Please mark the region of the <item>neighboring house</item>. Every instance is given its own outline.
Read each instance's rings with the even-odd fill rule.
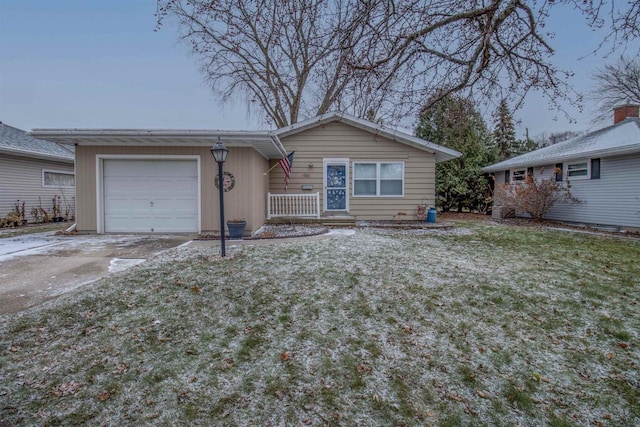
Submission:
[[[210,149],[219,136],[230,151],[225,165],[225,219],[242,218],[247,221],[247,232],[256,231],[271,216],[305,216],[320,218],[335,215],[367,220],[416,219],[417,205],[435,206],[435,163],[461,156],[459,152],[341,113],[329,113],[276,131],[116,130],[38,129],[31,132],[35,136],[76,146],[77,196],[77,229],[81,232],[219,232],[219,207],[216,175],[218,170]],[[277,163],[291,151],[295,151],[288,191],[284,191],[284,173]]]
[[[26,219],[31,223],[34,219],[31,215],[32,208],[40,206],[51,213],[54,196],[59,196],[62,214],[69,205],[69,217],[73,217],[74,211],[75,185],[74,164],[74,152],[54,142],[35,138],[24,131],[7,125],[0,122],[0,217],[4,217],[15,209],[15,204],[19,201],[19,205],[25,202]]]
[[[494,173],[496,185],[521,181],[529,174],[536,178],[552,178],[570,183],[570,192],[582,202],[577,204],[559,203],[550,210],[546,218],[575,223],[612,226],[635,229],[640,228],[640,121],[638,117],[639,109],[638,105],[625,105],[614,110],[614,125],[550,146],[521,155],[484,168],[485,172]],[[498,200],[493,203],[499,208],[501,202]],[[555,174],[555,170],[562,170],[561,174]]]

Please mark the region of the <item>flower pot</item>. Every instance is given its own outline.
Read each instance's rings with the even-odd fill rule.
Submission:
[[[243,238],[244,233],[246,225],[246,222],[227,222],[227,227],[229,231],[229,234],[230,240],[242,240]]]

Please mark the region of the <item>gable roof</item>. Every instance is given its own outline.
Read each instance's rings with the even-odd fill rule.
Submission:
[[[640,153],[640,118],[627,118],[617,124],[546,147],[523,154],[483,168],[484,172],[496,172],[520,167],[541,166],[569,160],[578,159],[603,157],[633,153]]]
[[[440,162],[460,157],[462,154],[455,150],[427,141],[404,132],[399,131],[365,120],[340,112],[332,112],[317,116],[274,131],[275,135],[281,138],[285,137],[328,123],[336,121],[344,123],[366,131],[415,148],[435,154],[436,162]]]
[[[74,153],[70,150],[54,142],[36,138],[28,134],[27,132],[5,124],[0,122],[0,152],[17,156],[59,161],[67,163],[74,163]]]
[[[271,132],[261,131],[191,130],[160,129],[34,129],[30,133],[35,136],[46,138],[50,140],[62,143],[82,145],[108,145],[191,146],[212,146],[219,136],[228,147],[252,147],[267,159],[280,159],[286,156],[285,149],[277,138]]]

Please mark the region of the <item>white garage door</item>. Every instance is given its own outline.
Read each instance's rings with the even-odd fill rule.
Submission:
[[[125,160],[105,159],[103,163],[104,227],[105,232],[198,232],[198,185],[197,164],[196,160]]]

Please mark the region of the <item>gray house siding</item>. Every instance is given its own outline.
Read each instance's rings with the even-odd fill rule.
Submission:
[[[550,219],[593,224],[612,225],[627,227],[640,228],[640,154],[626,156],[605,158],[601,158],[601,179],[575,180],[571,181],[571,193],[582,202],[578,204],[570,205],[565,203],[554,206],[546,217]]]
[[[635,228],[640,228],[640,154],[633,154],[624,156],[600,158],[600,179],[570,180],[570,186],[571,194],[582,202],[577,204],[559,203],[550,210],[545,217],[549,219],[580,223],[607,225]],[[549,179],[554,175],[555,164],[534,168],[534,177],[538,179]],[[495,172],[496,185],[505,183],[505,171]]]
[[[41,199],[42,207],[50,213],[52,209],[52,199],[56,195],[61,196],[61,208],[63,215],[65,210],[65,201],[71,205],[70,215],[74,215],[75,203],[75,188],[65,187],[45,187],[42,183],[42,170],[69,172],[74,173],[74,165],[69,163],[34,159],[3,154],[0,157],[0,217],[4,217],[13,210],[17,200],[26,201],[26,218],[30,223],[34,220],[31,214],[31,209],[39,205]]]

